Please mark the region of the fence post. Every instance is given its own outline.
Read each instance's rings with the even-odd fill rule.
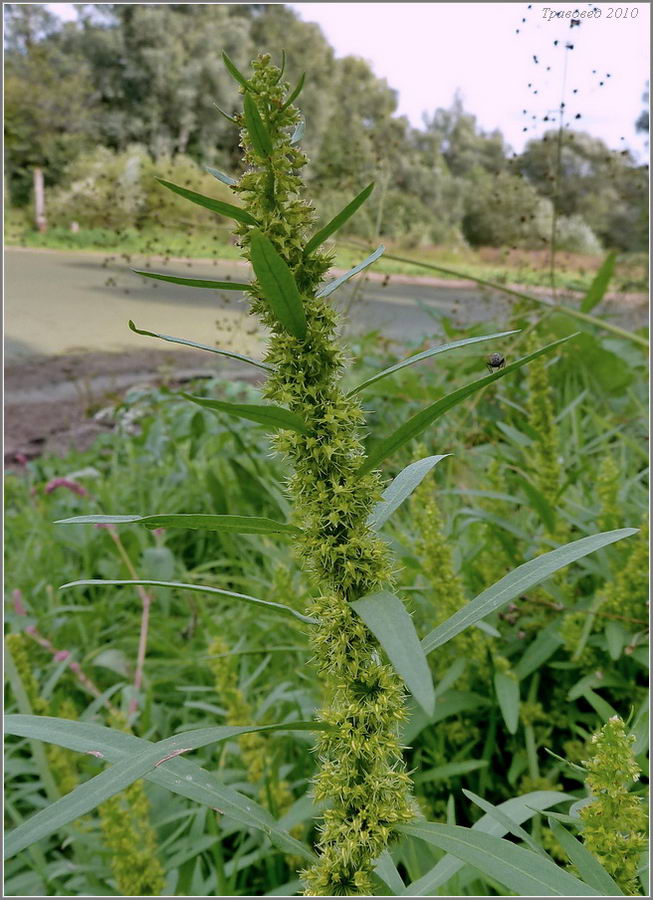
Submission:
[[[35,167],[33,173],[34,196],[35,210],[35,222],[39,232],[45,232],[47,229],[47,223],[45,211],[44,189],[43,170],[39,167]]]

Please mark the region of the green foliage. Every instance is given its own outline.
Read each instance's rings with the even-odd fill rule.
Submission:
[[[638,781],[641,771],[635,759],[632,747],[634,736],[628,734],[623,721],[617,715],[610,718],[600,731],[593,734],[588,746],[590,757],[584,761],[588,773],[586,782],[590,792],[590,802],[582,807],[579,813],[583,826],[582,834],[585,845],[597,858],[627,895],[640,894],[637,878],[641,855],[647,845],[645,834],[647,816],[642,798],[630,792],[632,784]]]
[[[612,451],[629,489],[622,525],[640,520],[647,462],[641,448],[644,360],[639,347],[613,336],[602,342],[585,322],[580,354],[560,321],[536,322],[539,350],[531,352],[513,335],[507,368],[489,376],[473,342],[478,328],[461,335],[445,318],[438,323],[459,354],[411,352],[422,364],[396,366],[365,415],[352,386],[373,383],[380,351],[371,339],[349,349],[337,334],[338,314],[320,288],[333,256],[319,248],[304,252],[316,218],[298,175],[307,159],[292,140],[300,114],[286,103],[290,86],[267,57],[258,57],[244,87],[270,143],[265,153],[238,112],[246,169],[233,188],[257,230],[241,219],[237,238],[257,277],[248,290],[251,306],[270,332],[265,362],[272,372],[259,391],[239,383],[207,382],[204,398],[134,390],[116,416],[116,428],[89,454],[67,462],[39,459],[8,479],[9,582],[24,591],[29,609],[8,618],[14,629],[26,614],[45,624],[98,671],[102,691],[128,706],[133,690],[125,675],[138,647],[138,613],[126,593],[139,584],[154,588],[152,631],[136,729],[149,740],[84,722],[11,715],[7,733],[85,752],[101,750],[111,766],[97,775],[96,760],[81,758],[89,779],[48,809],[39,794],[47,778],[22,741],[10,741],[8,790],[15,829],[8,885],[35,893],[45,886],[54,893],[105,892],[110,875],[71,872],[59,864],[61,840],[53,834],[137,777],[152,782],[156,836],[167,844],[166,891],[180,895],[260,894],[299,890],[287,853],[308,861],[303,884],[308,894],[372,894],[379,876],[418,895],[446,886],[451,894],[476,896],[501,890],[597,893],[537,851],[541,822],[519,830],[537,811],[561,803],[573,820],[582,778],[558,760],[567,745],[644,698],[641,609],[631,607],[644,577],[645,556],[628,528],[597,535],[596,464]],[[560,358],[546,370],[547,424],[555,423],[566,456],[565,481],[555,500],[560,521],[577,540],[554,550],[547,507],[536,492],[538,431],[529,419],[529,381],[518,371],[555,345]],[[166,512],[148,523],[174,526],[192,512],[193,523],[291,523],[296,557],[265,527],[237,535],[232,530],[125,528],[125,544],[151,577],[124,579],[123,562],[105,552],[107,531],[80,527],[80,519],[100,524],[132,509]],[[405,427],[427,409],[428,439],[452,452],[451,460],[421,483],[424,500],[400,505],[419,481],[403,438],[386,464],[401,473],[385,492],[377,465],[387,457],[366,457],[363,436],[418,435],[424,430]],[[628,568],[620,610],[623,638],[592,628],[602,618],[601,595]],[[411,619],[396,597],[405,591],[427,596],[439,578],[438,621]],[[585,618],[579,639],[593,651],[594,668],[566,652],[560,626],[567,614]],[[280,722],[267,730],[298,732],[275,739],[262,771],[259,726],[213,725],[244,716]],[[90,487],[85,495],[45,489],[64,464]],[[472,633],[492,665],[462,666],[457,644]],[[462,784],[502,811],[498,819],[459,802]],[[79,594],[61,597],[49,587],[55,570],[58,582],[87,572]],[[253,411],[277,418],[274,438],[240,421]],[[37,673],[58,696],[70,693],[61,668]],[[425,653],[439,650],[434,705],[423,663]],[[289,604],[262,601],[236,590],[252,583]],[[378,535],[376,514],[391,505],[390,542]],[[410,824],[419,804],[447,825]],[[319,855],[290,834],[306,822]],[[74,688],[90,719],[103,702]],[[207,634],[225,636],[218,653],[206,658]],[[305,730],[319,730],[317,754],[307,754]],[[425,708],[406,705],[401,674]],[[254,606],[285,613],[284,621],[250,614]],[[600,364],[604,352],[623,363],[618,374]],[[236,740],[240,750],[223,748],[217,764],[212,744]],[[488,558],[494,562],[496,585],[482,581]],[[573,561],[573,566],[537,591],[531,588]],[[426,485],[443,480],[435,505]],[[419,770],[414,800],[407,770]],[[500,840],[509,831],[529,849]],[[242,760],[233,770],[224,764],[228,753]],[[360,358],[353,372],[344,367],[350,354]],[[21,691],[12,683],[12,700],[23,703]],[[53,535],[52,519],[69,521]],[[257,234],[267,242],[257,260]],[[246,769],[259,783],[242,784]],[[45,868],[31,858],[45,852]],[[198,762],[178,755],[198,751]],[[419,843],[426,835],[438,851]]]

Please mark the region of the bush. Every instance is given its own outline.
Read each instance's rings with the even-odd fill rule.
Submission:
[[[69,228],[72,222],[77,222],[82,228],[104,228],[112,230],[122,230],[132,227],[141,228],[154,223],[178,228],[185,225],[215,227],[215,215],[199,206],[190,204],[170,191],[162,191],[156,179],[158,177],[197,192],[234,202],[226,186],[204,171],[189,157],[182,154],[154,161],[142,145],[134,144],[119,154],[102,146],[81,155],[68,168],[62,185],[47,196],[48,219],[52,226]]]
[[[592,255],[600,255],[603,251],[601,243],[590,227],[581,216],[575,215],[568,217],[559,217],[556,228],[556,247],[561,250]]]

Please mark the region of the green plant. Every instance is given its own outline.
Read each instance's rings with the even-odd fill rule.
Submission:
[[[244,94],[244,112],[236,116],[248,169],[233,187],[244,203],[238,207],[165,182],[175,194],[237,221],[242,252],[251,261],[256,280],[248,287],[252,309],[271,331],[265,361],[240,359],[267,372],[262,404],[242,402],[242,398],[190,397],[201,410],[248,420],[278,433],[273,445],[292,467],[287,493],[293,505],[287,520],[240,511],[69,516],[59,521],[72,526],[86,523],[189,529],[200,534],[197,543],[206,548],[212,534],[274,535],[274,540],[292,540],[310,581],[312,601],[307,611],[240,592],[248,568],[225,587],[172,582],[168,579],[92,579],[76,585],[152,584],[183,592],[202,591],[223,602],[246,604],[264,614],[283,616],[309,633],[323,695],[319,722],[290,719],[273,726],[223,726],[183,731],[154,744],[132,736],[86,724],[17,717],[8,723],[14,734],[46,738],[77,750],[100,746],[113,766],[79,787],[47,814],[38,813],[10,834],[9,853],[16,853],[143,777],[190,798],[225,809],[239,824],[260,829],[287,852],[297,853],[310,863],[303,876],[307,894],[371,894],[376,875],[397,885],[386,851],[399,834],[412,834],[445,849],[464,843],[464,858],[515,890],[527,890],[535,883],[521,875],[534,853],[456,826],[444,833],[439,826],[406,825],[416,812],[403,760],[398,726],[407,716],[404,683],[427,717],[434,715],[434,691],[425,657],[568,564],[633,533],[630,528],[584,538],[525,562],[451,615],[420,641],[401,600],[390,591],[395,579],[389,549],[378,533],[442,456],[434,456],[411,463],[382,491],[381,466],[442,416],[468,398],[568,340],[556,341],[432,401],[377,442],[364,446],[365,417],[358,395],[375,383],[428,358],[499,335],[468,337],[409,357],[348,390],[344,350],[337,334],[337,315],[327,298],[347,277],[322,285],[331,257],[318,249],[360,206],[371,192],[370,185],[312,238],[313,210],[303,196],[298,172],[306,160],[295,144],[299,115],[291,104],[302,84],[291,94],[279,71],[264,55],[253,63],[253,75],[247,79],[226,59]],[[326,806],[315,858],[311,849],[295,839],[258,804],[238,794],[182,756],[193,749],[263,730],[318,730],[319,771],[314,781],[315,798]],[[547,888],[579,890],[584,886],[549,863],[535,866]],[[238,447],[262,483],[255,457],[242,436]],[[201,444],[202,426],[190,424],[191,431]],[[283,516],[287,499],[276,500]],[[496,866],[503,854],[511,865]],[[176,276],[150,274],[174,282]]]
[[[587,748],[590,755],[584,762],[588,774],[586,782],[590,793],[590,802],[580,809],[583,841],[628,896],[640,894],[637,879],[641,856],[647,845],[645,833],[647,817],[643,799],[630,791],[631,786],[639,780],[641,770],[635,759],[632,747],[636,737],[627,733],[624,722],[615,715],[597,733],[593,734]]]

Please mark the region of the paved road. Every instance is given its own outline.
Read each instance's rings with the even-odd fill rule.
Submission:
[[[130,317],[141,328],[210,343],[254,356],[260,353],[263,336],[255,321],[248,315],[239,293],[216,292],[167,284],[136,276],[130,272],[125,258],[107,258],[105,254],[11,248],[5,251],[5,353],[8,362],[18,362],[41,356],[89,351],[121,352],[166,345],[132,333],[126,325]],[[348,284],[333,295],[338,306],[347,312],[347,328],[350,333],[377,331],[392,339],[409,342],[440,333],[438,315],[445,315],[458,322],[468,323],[492,318],[499,323],[507,317],[509,306],[499,293],[490,294],[464,282],[448,286],[405,282],[392,276],[387,284],[380,280],[368,281],[359,293]],[[152,264],[153,270],[239,281],[248,280],[242,262],[212,264],[205,261],[178,261]],[[135,258],[132,265],[143,265],[142,260]]]

